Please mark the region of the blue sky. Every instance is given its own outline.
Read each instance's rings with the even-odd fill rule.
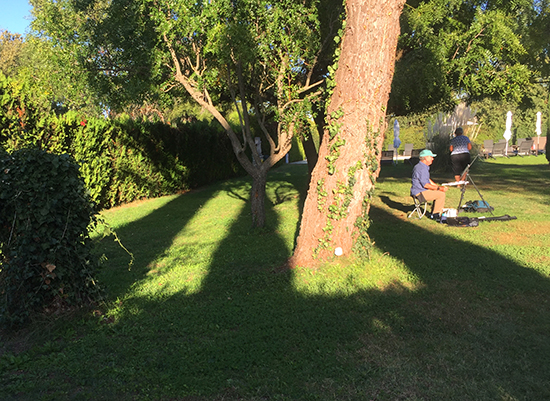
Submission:
[[[27,0],[0,0],[0,30],[7,30],[13,33],[25,34],[30,23],[30,13],[31,7]]]

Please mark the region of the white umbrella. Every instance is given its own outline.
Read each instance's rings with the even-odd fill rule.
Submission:
[[[512,125],[512,112],[510,111],[507,112],[506,129],[503,135],[503,136],[506,140],[506,150],[505,154],[507,155],[508,145],[508,141],[511,139],[512,135],[511,129]]]
[[[395,119],[394,122],[394,128],[393,126],[394,134],[394,143],[393,141],[394,147],[396,149],[400,146],[401,142],[399,138],[400,128],[399,123],[397,119]]]
[[[394,128],[393,126],[394,134],[394,140],[393,144],[394,148],[394,156],[397,157],[398,152],[397,148],[398,149],[401,143],[399,136],[400,128],[399,123],[397,119],[395,119],[394,122]]]
[[[540,112],[541,111],[537,112],[536,131],[537,137],[538,135],[537,142],[537,156],[539,151],[540,136],[542,132],[542,130],[541,125],[542,127],[541,117],[542,113]]]

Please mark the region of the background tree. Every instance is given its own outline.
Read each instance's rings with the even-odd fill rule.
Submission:
[[[530,31],[529,40],[529,53],[532,58],[532,66],[539,74],[539,78],[537,82],[543,89],[546,92],[544,98],[546,107],[541,109],[546,117],[547,123],[546,136],[550,137],[550,89],[549,85],[550,69],[550,60],[548,56],[550,49],[550,2],[547,0],[534,0],[536,13],[532,23],[529,25]],[[550,164],[550,145],[547,140],[546,149],[546,157]]]
[[[22,35],[17,34],[13,34],[6,30],[0,30],[0,71],[6,76],[11,77],[15,76],[24,58],[24,46],[25,46]]]
[[[409,0],[405,6],[401,21],[402,32],[399,41],[396,69],[389,106],[389,112],[398,115],[422,111],[436,105],[452,107],[465,96],[469,101],[490,97],[516,102],[521,101],[524,89],[532,83],[536,72],[528,52],[532,24],[539,16],[538,5],[539,1],[521,0],[511,2],[498,0]]]
[[[317,82],[310,81],[320,48],[316,0],[300,2],[284,1],[274,3],[262,0],[232,2],[227,0],[212,2],[152,0],[131,1],[127,0],[73,2],[69,1],[32,0],[36,19],[33,26],[48,43],[86,73],[90,85],[99,95],[98,100],[110,109],[117,109],[150,95],[169,90],[174,87],[182,88],[221,124],[231,140],[234,153],[243,167],[253,178],[251,201],[253,226],[261,227],[265,224],[264,205],[266,176],[269,169],[288,152],[299,120],[311,110],[310,101],[316,94]],[[224,106],[230,101],[239,112],[240,126],[235,131],[224,114]],[[261,135],[270,147],[268,158],[262,161],[254,143],[254,135]],[[260,134],[251,131],[253,117],[261,129]]]
[[[341,247],[344,254],[349,254],[355,242],[358,250],[370,245],[367,234],[369,203],[379,169],[379,155],[383,141],[386,109],[393,72],[399,27],[399,17],[404,1],[394,0],[347,0],[346,5],[346,25],[341,47],[341,54],[335,76],[328,112],[328,126],[320,146],[319,159],[313,173],[306,200],[296,250],[290,261],[291,265],[309,266],[332,255],[336,247]]]

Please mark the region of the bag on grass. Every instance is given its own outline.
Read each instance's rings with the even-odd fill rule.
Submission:
[[[477,227],[480,221],[476,218],[462,217],[450,217],[445,220],[447,225],[457,227]]]
[[[492,211],[495,209],[489,205],[486,201],[476,200],[474,201],[469,201],[464,205],[463,205],[462,209],[467,212],[476,212],[483,213],[487,212]]]

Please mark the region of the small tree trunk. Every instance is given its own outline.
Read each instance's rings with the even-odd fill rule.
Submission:
[[[252,177],[253,179],[250,199],[251,199],[252,226],[256,228],[259,227],[264,227],[265,223],[265,198],[266,192],[267,170],[259,169],[259,172]]]
[[[347,0],[347,27],[342,40],[341,55],[335,77],[336,83],[327,112],[328,128],[323,135],[317,164],[314,169],[306,200],[298,239],[294,255],[288,263],[292,266],[311,266],[322,260],[332,257],[336,247],[341,247],[345,256],[350,253],[354,243],[363,244],[369,239],[367,235],[369,202],[379,170],[379,163],[385,127],[385,112],[392,80],[398,36],[400,32],[399,17],[405,0]]]
[[[318,158],[318,153],[315,144],[311,135],[308,135],[307,138],[302,138],[302,143],[305,154],[307,161],[308,167],[308,171],[310,176],[317,162]]]

